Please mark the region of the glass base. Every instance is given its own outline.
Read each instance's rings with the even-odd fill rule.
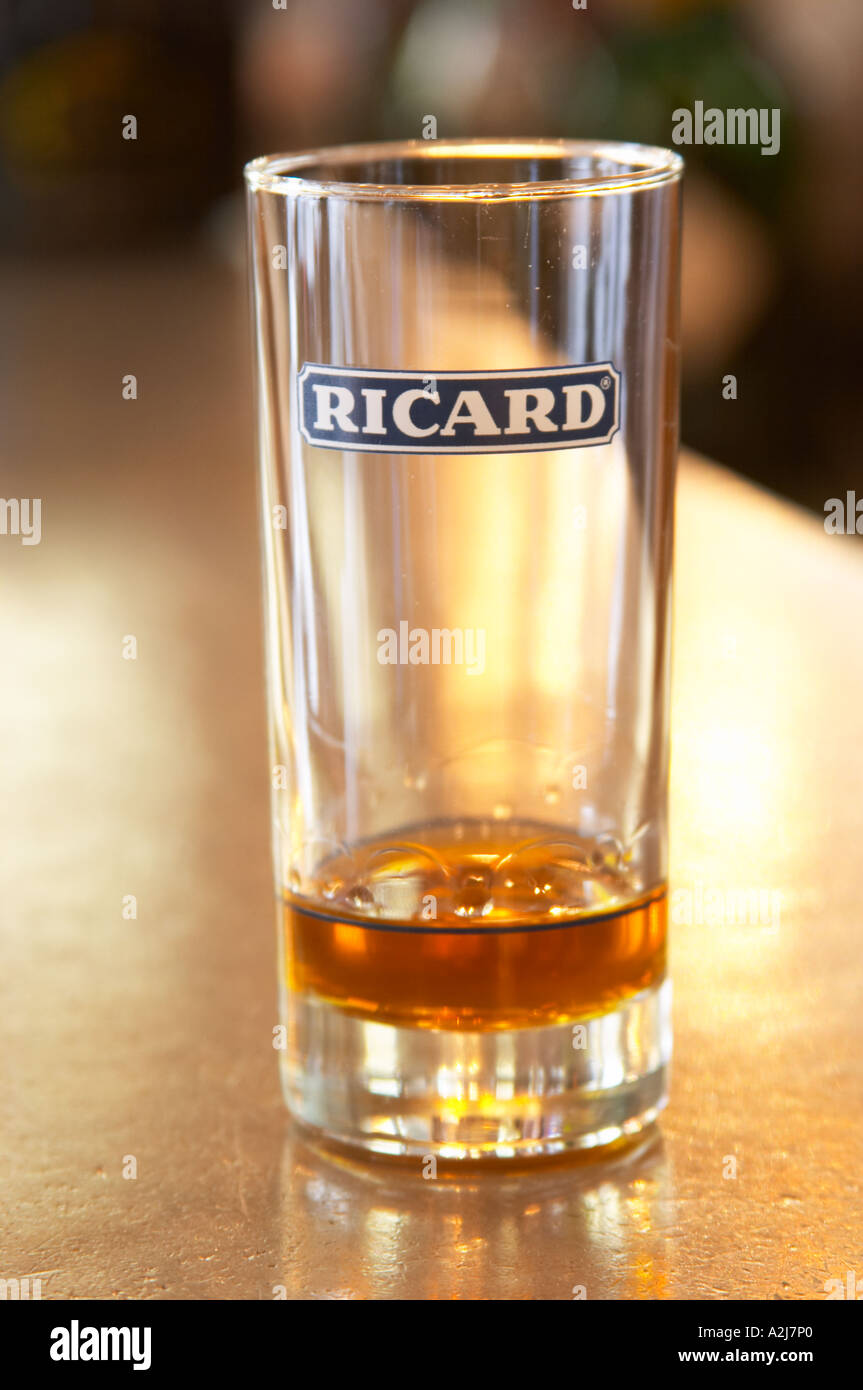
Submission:
[[[290,993],[287,1001],[288,1041],[282,1060],[283,1086],[288,1107],[297,1118],[335,1142],[386,1155],[447,1160],[524,1157],[595,1148],[632,1136],[653,1122],[666,1104],[671,1041],[669,980],[636,994],[605,1015],[559,1025],[506,1031],[466,1032],[421,1029],[367,1021],[310,994]]]

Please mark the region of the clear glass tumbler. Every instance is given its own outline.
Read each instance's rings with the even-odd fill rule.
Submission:
[[[494,140],[352,146],[256,160],[247,167],[255,314],[274,845],[284,1039],[281,1061],[286,1101],[296,1117],[333,1139],[387,1154],[466,1158],[544,1154],[617,1142],[653,1121],[666,1100],[670,1037],[666,950],[666,832],[670,579],[678,404],[679,156],[660,148],[574,141]]]

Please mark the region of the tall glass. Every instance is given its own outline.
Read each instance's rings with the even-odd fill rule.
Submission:
[[[280,951],[284,1092],[292,1113],[331,1138],[388,1154],[457,1158],[535,1155],[617,1142],[653,1121],[666,1100],[670,1039],[666,930],[669,595],[677,429],[680,158],[666,150],[623,144],[525,140],[357,145],[253,161],[247,169],[255,311],[274,848]]]

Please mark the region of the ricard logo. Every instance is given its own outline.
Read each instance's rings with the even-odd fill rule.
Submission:
[[[421,373],[353,369],[305,363],[298,380],[300,426],[303,437],[316,446],[339,450],[384,453],[460,454],[518,452],[607,444],[619,427],[619,374],[609,362],[540,370]]]

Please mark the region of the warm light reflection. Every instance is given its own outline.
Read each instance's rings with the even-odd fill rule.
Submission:
[[[629,1159],[553,1164],[532,1170],[499,1168],[492,1172],[457,1165],[426,1178],[421,1158],[395,1164],[332,1157],[288,1138],[284,1154],[281,1203],[285,1266],[292,1264],[297,1240],[314,1237],[315,1267],[304,1271],[303,1296],[346,1296],[385,1299],[403,1297],[408,1278],[412,1298],[450,1300],[544,1298],[572,1299],[575,1286],[584,1285],[590,1299],[612,1284],[620,1298],[669,1297],[671,1247],[666,1234],[671,1206],[665,1163],[656,1145]]]

